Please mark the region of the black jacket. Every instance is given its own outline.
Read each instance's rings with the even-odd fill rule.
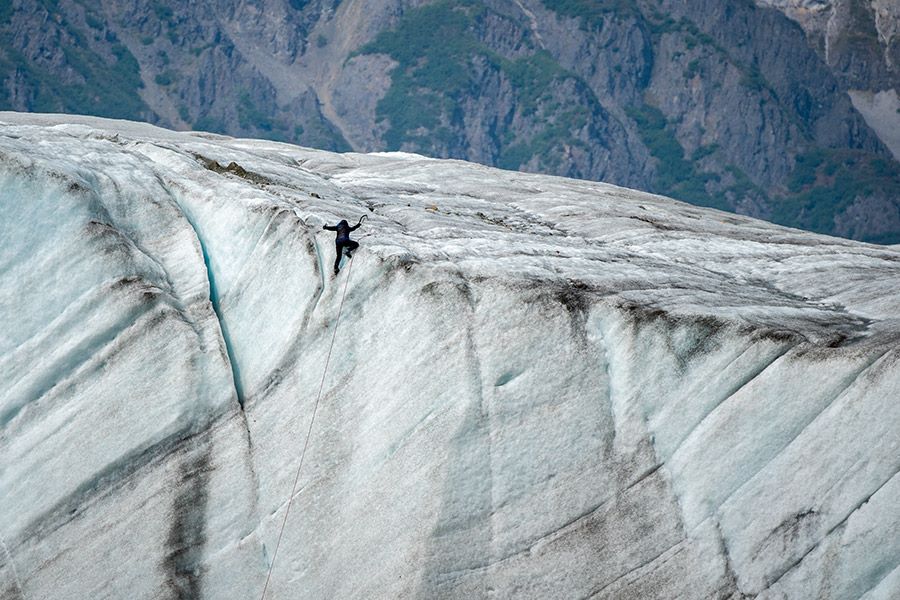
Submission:
[[[323,229],[337,232],[336,240],[337,242],[348,241],[350,233],[358,228],[360,224],[351,227],[346,220],[342,220],[335,226],[324,225]]]

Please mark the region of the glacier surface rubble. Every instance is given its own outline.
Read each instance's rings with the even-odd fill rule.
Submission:
[[[302,472],[270,584],[268,598],[895,598],[900,592],[900,250],[814,235],[608,185],[518,173],[406,154],[335,154],[271,142],[163,130],[147,125],[84,117],[0,113],[0,598],[255,598],[262,590],[314,404],[345,284],[346,300]],[[333,236],[320,225],[368,214],[351,267],[332,278]]]

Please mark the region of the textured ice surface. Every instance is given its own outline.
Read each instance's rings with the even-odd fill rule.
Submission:
[[[345,284],[346,300],[305,462],[269,587],[270,598],[741,598],[897,598],[900,593],[900,251],[786,229],[613,186],[510,172],[405,154],[339,155],[275,143],[167,131],[144,125],[75,116],[0,114],[0,598],[255,598],[262,591],[312,412]],[[352,264],[332,279],[333,236],[320,225],[368,214]]]

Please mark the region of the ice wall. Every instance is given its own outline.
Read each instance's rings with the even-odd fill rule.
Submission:
[[[144,125],[84,118],[0,112],[0,598],[254,598],[262,593],[334,333],[338,329],[301,476],[269,585],[268,598],[671,598],[895,598],[900,591],[900,366],[898,362],[900,251],[794,231],[613,186],[503,171],[403,154],[338,155],[269,142],[170,132]],[[333,238],[321,224],[368,214],[354,262],[332,278]]]

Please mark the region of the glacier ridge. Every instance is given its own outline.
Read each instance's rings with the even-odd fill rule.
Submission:
[[[165,130],[147,125],[88,117],[0,113],[0,539],[0,598],[253,598],[263,589],[307,430],[316,409],[307,454],[270,582],[267,598],[548,598],[896,598],[900,590],[900,249],[820,236],[605,184],[520,173],[402,153],[338,154],[271,142]],[[333,236],[320,225],[368,214],[352,264],[332,278]],[[333,352],[318,408],[316,396],[328,352]]]

